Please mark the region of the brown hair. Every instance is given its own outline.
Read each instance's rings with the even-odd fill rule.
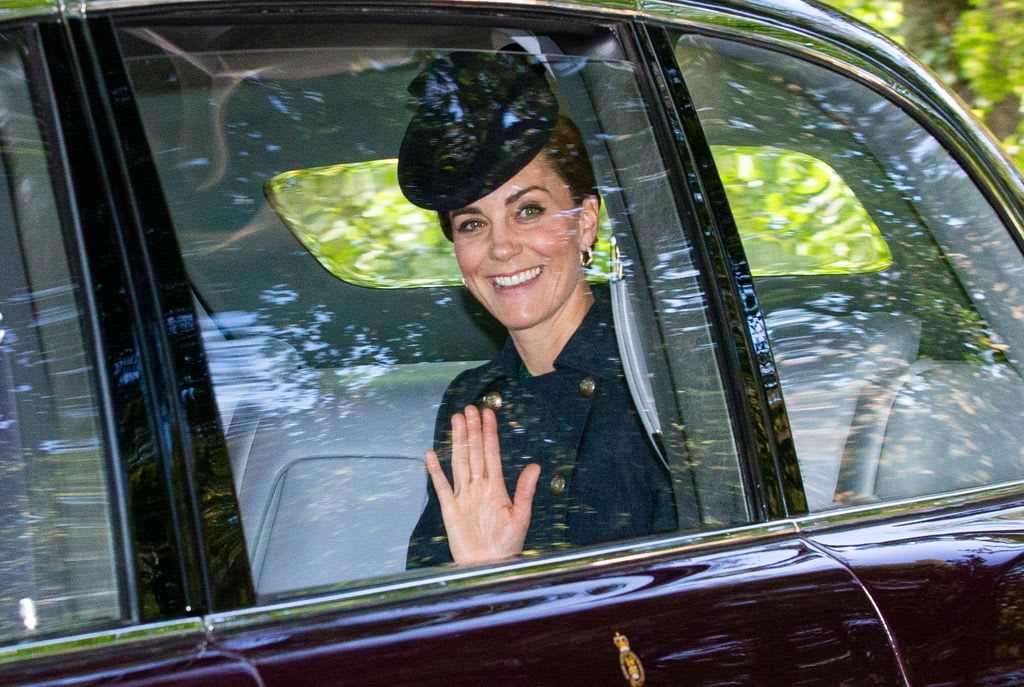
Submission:
[[[574,203],[580,205],[585,197],[592,196],[600,197],[595,178],[581,133],[573,121],[565,116],[559,116],[549,140],[542,150],[546,160],[568,187]],[[453,241],[453,228],[448,211],[437,212],[440,226],[445,236],[449,241]]]

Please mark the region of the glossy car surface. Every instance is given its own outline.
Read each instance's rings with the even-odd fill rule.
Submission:
[[[12,685],[682,684],[1011,685],[1024,679],[1024,182],[993,141],[936,79],[890,42],[830,9],[804,2],[535,2],[462,0],[394,3],[93,0],[76,5],[3,2],[0,146],[4,156],[0,280],[0,683]],[[419,456],[428,448],[439,396],[454,374],[493,356],[503,334],[442,267],[411,284],[400,241],[378,250],[396,222],[384,211],[398,202],[368,169],[386,169],[405,125],[404,89],[424,53],[497,49],[509,40],[540,55],[591,143],[614,245],[593,282],[618,298],[615,327],[634,332],[638,354],[622,353],[638,406],[648,397],[680,497],[700,502],[699,528],[532,555],[496,565],[404,570],[405,546],[426,497]],[[351,171],[378,196],[321,217],[322,198],[290,215],[281,188],[310,170],[343,176]],[[366,270],[305,227],[383,214],[390,219],[355,254],[385,253]]]

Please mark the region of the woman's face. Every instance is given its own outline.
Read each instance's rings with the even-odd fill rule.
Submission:
[[[596,197],[588,196],[579,207],[575,205],[568,187],[541,154],[501,187],[466,207],[450,212],[455,254],[466,284],[474,296],[512,333],[534,330],[542,334],[566,338],[575,330],[590,304],[589,290],[580,267],[580,252],[592,245],[596,234],[599,205]]]

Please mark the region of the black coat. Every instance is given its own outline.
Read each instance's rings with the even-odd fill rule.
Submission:
[[[619,359],[609,304],[603,296],[597,300],[556,359],[553,372],[531,378],[526,372],[510,337],[496,360],[458,375],[445,391],[437,416],[434,435],[435,450],[450,482],[451,414],[472,403],[496,407],[505,481],[511,497],[522,468],[535,461],[542,467],[524,550],[546,552],[676,529],[678,525],[670,476],[652,446],[632,402]],[[408,555],[409,569],[452,562],[436,492],[428,480],[429,500],[411,538]]]

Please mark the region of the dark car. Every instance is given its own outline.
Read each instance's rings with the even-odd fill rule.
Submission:
[[[993,141],[933,76],[891,43],[829,8],[790,0],[313,2],[88,0],[56,3],[0,3],[0,476],[0,683],[7,685],[451,685],[1012,685],[1024,677],[1024,182]],[[676,503],[692,506],[696,525],[641,538],[531,551],[503,564],[406,569],[408,542],[428,498],[424,462],[442,393],[455,375],[495,356],[506,334],[467,293],[435,217],[407,203],[397,187],[395,159],[410,116],[408,86],[428,59],[465,51],[489,53],[510,48],[536,59],[584,136],[605,206],[590,283],[611,302],[624,373],[645,431],[662,448]],[[539,489],[572,493],[571,468],[542,476]]]

